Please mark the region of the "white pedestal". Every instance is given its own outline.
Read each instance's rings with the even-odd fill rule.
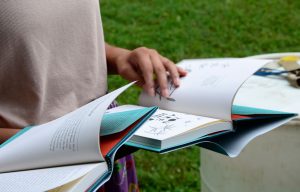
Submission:
[[[269,192],[300,192],[300,124],[297,125],[286,125],[257,138],[247,146],[241,154],[237,158],[231,159],[222,155],[209,151],[205,149],[201,149],[201,166],[202,192]]]

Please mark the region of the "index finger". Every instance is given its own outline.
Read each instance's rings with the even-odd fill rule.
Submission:
[[[151,60],[154,67],[154,71],[156,75],[158,83],[160,87],[160,91],[162,96],[164,97],[168,97],[169,96],[168,85],[168,75],[165,67],[163,63],[158,54],[153,54],[155,55],[151,55]]]

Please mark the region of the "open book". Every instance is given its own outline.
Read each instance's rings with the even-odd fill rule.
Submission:
[[[116,114],[110,114],[103,117],[106,110],[109,105],[114,99],[131,85],[131,83],[113,92],[95,100],[64,116],[50,122],[40,125],[28,127],[19,132],[0,146],[0,181],[1,191],[54,191],[94,191],[107,181],[111,175],[113,166],[114,157],[116,152],[151,115],[156,111],[156,107],[145,108]],[[100,126],[103,118],[104,123],[111,125],[108,129],[104,128],[108,126]],[[118,127],[117,132],[113,127]]]
[[[155,105],[160,108],[134,135],[126,145],[145,149],[162,153],[167,152],[190,145],[198,144],[203,147],[234,157],[238,155],[241,151],[252,139],[277,127],[293,118],[296,114],[233,105],[234,97],[241,86],[249,77],[263,66],[269,62],[269,60],[245,59],[196,59],[192,60],[184,60],[177,64],[189,72],[187,76],[181,79],[181,85],[177,89],[170,81],[169,86],[170,94],[168,98],[161,97],[158,86],[155,97],[148,96],[145,92],[140,95],[140,106],[151,106]],[[120,110],[127,110],[139,108],[139,106],[122,106]]]

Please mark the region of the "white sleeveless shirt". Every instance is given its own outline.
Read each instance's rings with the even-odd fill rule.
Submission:
[[[107,73],[105,53],[105,48],[100,15],[99,0],[0,0],[0,127],[8,127],[21,128],[33,124],[39,124],[52,120],[69,112],[104,94],[107,89]]]

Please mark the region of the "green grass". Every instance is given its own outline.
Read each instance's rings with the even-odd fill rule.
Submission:
[[[241,57],[265,53],[300,51],[300,1],[292,0],[173,0],[101,0],[101,9],[106,41],[112,44],[130,49],[141,46],[145,46],[156,49],[162,54],[176,62],[186,58],[229,57]],[[196,146],[187,149],[174,152],[164,155],[160,155],[144,151],[140,151],[135,154],[141,191],[200,191],[199,161],[199,150]],[[117,100],[121,103],[137,103],[137,98],[140,91],[136,88],[132,88]],[[109,79],[109,88],[114,89],[125,83],[122,79],[112,75]]]

